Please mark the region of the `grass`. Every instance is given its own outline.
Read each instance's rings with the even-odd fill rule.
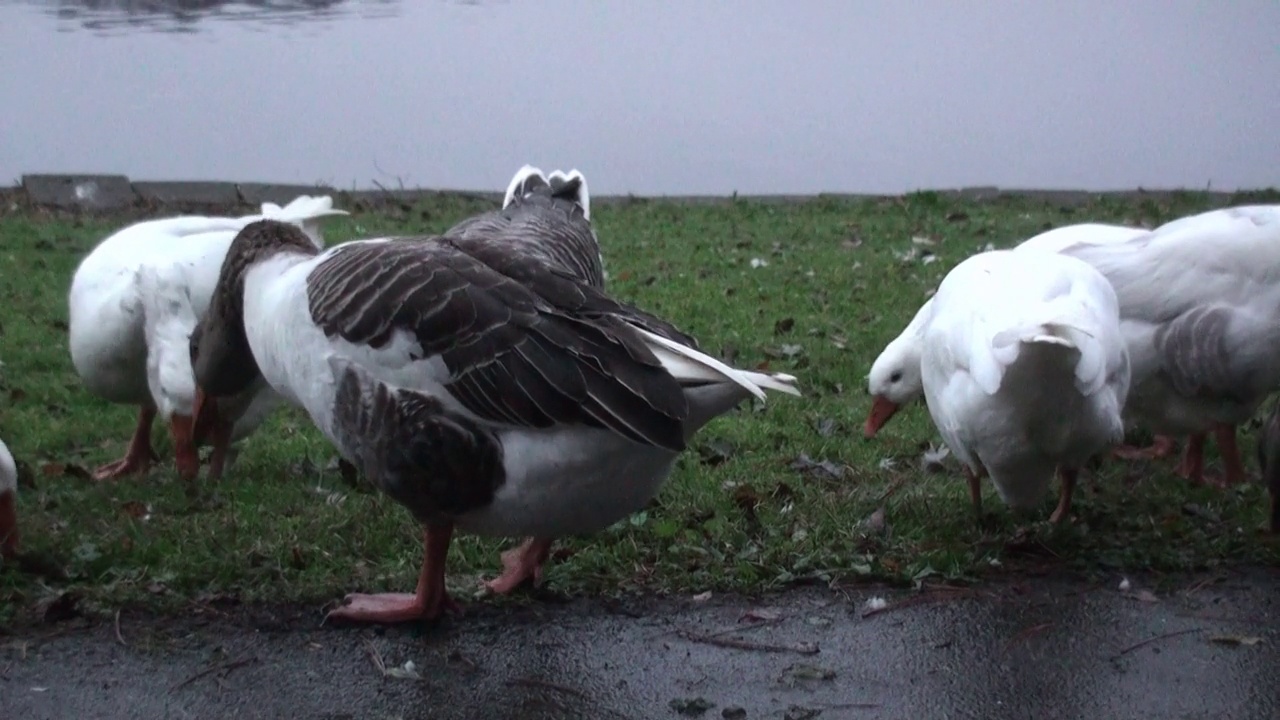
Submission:
[[[872,442],[859,435],[868,405],[863,379],[873,357],[902,327],[949,267],[989,242],[1002,247],[1053,226],[1088,221],[1153,224],[1207,207],[1208,199],[1191,193],[1163,201],[1105,199],[1072,211],[1029,200],[963,201],[933,192],[898,199],[768,204],[742,201],[696,206],[645,200],[596,207],[596,224],[615,294],[672,320],[701,339],[704,348],[744,366],[795,372],[803,382],[804,399],[777,396],[766,406],[747,406],[705,428],[652,506],[595,537],[564,540],[546,578],[547,587],[561,593],[768,591],[799,582],[908,581],[934,575],[966,580],[1031,564],[1092,572],[1201,569],[1227,563],[1277,563],[1278,544],[1260,533],[1266,493],[1254,484],[1227,491],[1190,487],[1165,464],[1105,464],[1095,491],[1081,487],[1071,525],[1053,529],[1044,522],[1054,499],[1030,516],[1013,516],[985,485],[991,523],[976,524],[955,462],[939,474],[921,471],[920,451],[935,439],[923,405],[905,410]],[[0,434],[31,475],[19,498],[24,548],[45,570],[0,567],[0,623],[19,621],[41,602],[69,591],[100,611],[128,602],[166,611],[209,597],[324,603],[352,590],[409,590],[420,562],[419,530],[405,510],[383,496],[346,485],[332,464],[336,454],[301,413],[286,409],[245,443],[240,460],[220,484],[186,488],[165,461],[144,478],[93,484],[82,470],[121,456],[136,410],[103,402],[82,389],[67,354],[66,289],[80,257],[125,220],[55,217],[21,209],[0,218],[0,290],[3,294]],[[328,224],[330,242],[377,234],[439,231],[490,204],[443,196],[422,206],[356,214]],[[503,542],[460,536],[450,556],[450,584],[465,597],[479,577],[495,574]],[[883,507],[883,531],[863,522]],[[170,446],[159,428],[154,437],[163,457]]]

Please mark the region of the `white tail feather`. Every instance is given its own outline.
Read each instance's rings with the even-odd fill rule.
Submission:
[[[992,338],[992,351],[995,358],[1005,368],[1017,359],[1020,346],[1025,343],[1057,346],[1077,350],[1080,354],[1074,370],[1079,389],[1088,395],[1096,392],[1106,381],[1107,352],[1095,335],[1095,320],[1088,308],[1082,307],[1077,299],[1068,299],[1048,304],[1044,321],[1031,322],[996,333]]]
[[[584,218],[590,222],[590,201],[587,183],[583,174],[575,168],[569,171],[567,174],[560,170],[553,171],[548,177],[549,182],[557,178],[564,182],[570,182],[576,179],[579,183],[577,194],[577,203],[582,207]]]
[[[262,203],[262,218],[298,225],[318,248],[324,246],[323,236],[320,232],[319,220],[325,217],[339,215],[350,215],[346,210],[333,208],[332,198],[328,196],[302,196],[298,197],[283,207],[270,203]]]
[[[263,203],[261,207],[263,218],[277,220],[282,222],[301,223],[307,220],[336,215],[350,215],[347,211],[333,208],[333,202],[330,196],[313,196],[301,195],[283,207],[269,202]]]
[[[526,164],[519,169],[515,174],[509,184],[504,195],[502,206],[505,209],[514,201],[518,194],[522,195],[524,191],[523,187],[530,178],[536,177],[544,184],[549,184],[547,177],[539,168]]]
[[[736,369],[706,354],[650,332],[636,328],[651,345],[667,370],[679,380],[729,381],[737,384],[759,399],[765,400],[765,388],[800,396],[800,392],[794,385],[796,378],[785,374],[766,374]]]

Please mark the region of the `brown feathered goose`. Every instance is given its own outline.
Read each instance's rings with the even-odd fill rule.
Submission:
[[[260,375],[288,401],[303,407],[341,453],[424,524],[425,559],[415,594],[350,595],[329,616],[360,621],[392,622],[435,617],[455,605],[445,590],[445,557],[454,528],[482,535],[552,538],[598,531],[644,506],[669,475],[676,458],[695,431],[747,398],[773,390],[799,395],[793,376],[737,370],[692,348],[690,339],[666,322],[610,298],[569,272],[531,257],[524,242],[476,236],[358,240],[321,252],[291,225],[265,220],[245,227],[231,244],[211,303],[190,348],[198,386],[198,418],[216,413],[217,398],[235,394]],[[508,561],[504,579],[535,576],[546,555],[537,547]]]
[[[501,208],[465,219],[447,231],[445,235],[471,241],[519,244],[525,256],[565,271],[599,291],[604,288],[605,276],[599,243],[590,222],[590,199],[585,177],[576,168],[567,173],[555,169],[549,176],[536,167],[526,164],[517,171],[508,184]],[[511,570],[485,584],[496,593],[509,593],[527,579],[536,583],[541,580],[540,566],[549,555],[553,538],[528,538],[522,545],[503,554],[503,565]],[[520,569],[531,566],[534,574],[528,576]]]

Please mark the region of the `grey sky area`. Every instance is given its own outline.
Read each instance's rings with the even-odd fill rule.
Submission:
[[[5,107],[0,143],[0,179],[28,172],[122,172],[136,178],[327,182],[341,187],[383,185],[498,189],[522,163],[582,169],[595,192],[657,194],[884,192],[981,184],[1069,188],[1203,187],[1222,189],[1280,185],[1280,3],[1270,0],[997,1],[970,3],[941,0],[894,2],[720,0],[621,2],[570,0],[197,3],[201,11],[151,13],[164,2],[0,2],[0,94]]]

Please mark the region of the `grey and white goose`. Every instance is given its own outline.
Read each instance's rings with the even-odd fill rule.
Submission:
[[[599,244],[590,221],[590,198],[585,178],[576,168],[567,173],[557,170],[548,176],[536,167],[525,165],[514,175],[507,188],[501,208],[466,219],[446,231],[445,236],[503,242],[520,241],[526,255],[561,268],[597,289],[603,289],[606,278]]]
[[[360,621],[391,622],[434,617],[456,606],[445,591],[445,558],[454,528],[482,535],[551,538],[596,532],[644,506],[669,476],[676,458],[699,428],[745,399],[772,390],[799,395],[794,376],[738,370],[691,348],[689,338],[666,322],[613,299],[573,276],[534,258],[521,240],[469,236],[358,240],[320,252],[293,226],[264,220],[245,227],[231,244],[211,303],[191,344],[198,388],[198,419],[217,414],[217,398],[233,395],[260,376],[288,401],[301,406],[343,455],[424,524],[425,558],[415,594],[350,595],[329,616]],[[505,558],[510,583],[536,574],[545,556],[537,549]]]

